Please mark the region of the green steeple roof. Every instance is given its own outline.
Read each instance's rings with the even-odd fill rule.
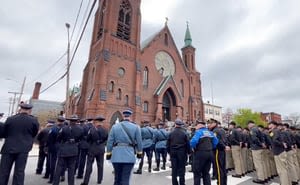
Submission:
[[[185,41],[184,39],[185,45],[184,47],[191,46],[192,46],[192,40],[190,32],[188,23],[187,22],[187,27],[185,35]]]

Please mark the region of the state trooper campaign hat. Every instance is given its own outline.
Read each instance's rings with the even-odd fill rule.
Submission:
[[[72,121],[78,121],[79,119],[80,118],[76,115],[72,115],[69,119],[68,117],[67,120]]]
[[[205,122],[201,120],[197,119],[196,121],[196,125],[200,124],[205,125],[206,125],[206,122]]]
[[[89,117],[85,119],[88,121],[91,121],[95,119],[91,117]]]
[[[131,109],[127,109],[123,111],[123,113],[124,117],[128,117],[132,115],[133,113]]]
[[[100,115],[98,116],[97,116],[92,120],[100,121],[100,122],[105,120],[104,116]]]
[[[64,120],[66,119],[62,116],[58,116],[57,121],[62,122],[66,121]]]
[[[21,108],[21,109],[25,109],[28,110],[33,108],[33,105],[25,103],[23,103],[19,105]]]
[[[183,121],[180,119],[176,119],[175,122],[176,125],[180,125],[180,126],[184,125]]]
[[[45,126],[51,126],[55,124],[55,121],[53,120],[47,120],[47,125]]]

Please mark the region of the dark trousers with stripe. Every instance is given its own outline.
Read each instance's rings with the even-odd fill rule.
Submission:
[[[217,185],[227,185],[227,178],[226,161],[226,152],[223,150],[214,150],[214,162],[213,166],[215,167],[214,172],[215,170],[217,181]]]

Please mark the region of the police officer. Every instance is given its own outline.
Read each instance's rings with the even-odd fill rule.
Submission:
[[[45,159],[46,161],[46,170],[45,175],[49,176],[49,169],[50,171],[49,164],[50,164],[48,159],[47,158],[48,149],[47,146],[47,142],[49,134],[49,132],[51,128],[55,123],[55,121],[53,120],[48,120],[47,123],[46,127],[39,132],[37,136],[37,140],[39,143],[39,150],[38,161],[37,165],[36,174],[42,174],[44,163]]]
[[[139,164],[138,170],[133,173],[136,174],[142,174],[142,169],[144,161],[144,155],[146,154],[148,162],[148,172],[151,172],[152,164],[152,159],[154,147],[154,130],[149,126],[149,122],[148,121],[144,121],[143,125],[144,125],[141,129],[142,142],[143,148],[143,155]]]
[[[67,118],[70,122],[69,126],[62,127],[59,132],[57,136],[57,140],[60,144],[60,147],[58,151],[58,157],[53,180],[53,185],[58,185],[60,180],[60,176],[65,166],[68,171],[68,185],[74,185],[74,175],[75,171],[76,159],[78,155],[78,144],[80,140],[81,140],[83,136],[83,132],[82,128],[78,125],[77,126],[77,122],[79,119],[77,115],[72,115],[71,118]]]
[[[32,105],[23,103],[20,107],[20,113],[11,117],[7,119],[4,125],[4,135],[5,141],[1,151],[2,157],[1,155],[0,170],[0,185],[6,185],[8,184],[10,172],[14,163],[14,171],[13,180],[12,184],[24,185],[24,177],[28,154],[31,149],[32,149],[33,141],[38,132],[39,128],[39,124],[36,118],[30,115],[31,113]]]
[[[129,185],[130,175],[136,160],[135,155],[135,151],[137,151],[137,157],[140,158],[142,157],[142,139],[141,134],[140,127],[134,124],[131,119],[132,111],[130,110],[123,111],[124,120],[117,124],[113,125],[110,131],[107,143],[107,150],[106,159],[111,160],[114,170],[115,177],[114,180],[114,185]]]
[[[194,181],[194,185],[200,185],[201,175],[202,175],[204,185],[210,185],[211,181],[209,173],[213,159],[213,149],[217,147],[218,141],[217,137],[210,131],[206,128],[206,123],[200,120],[196,120],[196,132],[192,139],[190,141],[190,146],[194,153],[193,154],[193,167]]]
[[[227,185],[227,179],[226,160],[226,155],[225,151],[226,149],[228,150],[229,148],[228,143],[226,138],[226,134],[224,129],[218,126],[219,125],[217,120],[213,119],[210,119],[208,122],[208,126],[209,130],[213,132],[216,137],[218,138],[219,142],[217,145],[217,147],[213,150],[214,154],[214,159],[215,167],[217,183],[219,185]]]
[[[3,132],[4,126],[2,122],[1,123],[2,116],[3,118],[4,113],[0,113],[0,141],[3,136]]]
[[[287,147],[285,142],[284,144],[284,136],[278,128],[278,123],[274,121],[271,121],[268,126],[270,130],[270,135],[272,139],[272,151],[274,155],[275,162],[277,171],[280,179],[280,183],[283,185],[290,185],[292,184],[289,173],[288,172],[287,158],[287,154],[285,150]]]
[[[86,160],[88,152],[89,145],[87,141],[87,137],[90,127],[87,123],[86,124],[84,119],[80,120],[80,125],[83,130],[84,135],[83,136],[83,137],[79,143],[79,148],[78,165],[78,170],[77,177],[78,179],[82,179],[83,177],[84,169],[86,162]]]
[[[167,152],[166,145],[168,137],[168,133],[169,134],[164,127],[164,122],[160,122],[158,126],[158,128],[154,133],[155,150],[156,168],[153,169],[153,171],[158,171],[160,170],[160,157],[162,157],[163,161],[163,165],[161,168],[163,170],[167,169],[166,168],[166,164]]]
[[[103,177],[103,165],[104,161],[105,145],[106,142],[108,137],[108,133],[106,129],[103,127],[102,122],[106,119],[101,115],[97,116],[94,120],[94,126],[89,129],[87,137],[87,142],[89,143],[88,154],[87,162],[86,166],[86,170],[83,183],[80,184],[83,185],[88,185],[91,173],[92,173],[93,163],[96,158],[98,171],[97,180],[97,184],[101,184]]]
[[[188,135],[186,131],[181,127],[185,124],[179,119],[175,119],[175,126],[174,130],[170,133],[167,142],[167,150],[170,156],[172,168],[172,185],[185,185],[185,167],[187,159],[187,155],[190,154],[189,136]],[[179,182],[178,184],[177,178],[179,175]]]
[[[63,116],[59,116],[57,119],[57,123],[50,129],[47,142],[48,154],[48,158],[49,162],[50,170],[49,174],[44,174],[46,175],[42,178],[48,179],[49,178],[48,184],[49,183],[53,183],[53,179],[57,160],[57,153],[60,147],[60,143],[57,141],[57,137],[60,129],[61,130],[65,125],[65,119]],[[61,181],[64,181],[64,170],[61,175]]]

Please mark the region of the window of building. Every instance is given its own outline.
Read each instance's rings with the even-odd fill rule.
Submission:
[[[88,101],[91,101],[93,97],[94,93],[94,88],[91,92],[89,98],[88,96]]]
[[[148,112],[148,108],[150,107],[148,107],[149,105],[149,104],[146,100],[143,105],[143,112],[147,112],[146,113]]]
[[[182,96],[183,98],[184,96],[184,83],[183,79],[181,79],[180,84],[180,88]]]
[[[119,87],[117,95],[117,99],[120,100],[122,99],[122,91]]]
[[[168,46],[168,42],[169,38],[168,40],[168,35],[169,34],[165,33],[164,38],[164,42],[166,46]]]
[[[192,68],[194,71],[194,58],[192,54],[191,57]]]
[[[100,39],[102,37],[104,30],[104,14],[106,7],[106,0],[104,0],[102,4],[102,6],[100,10],[99,19],[99,24],[98,28],[99,27],[97,35],[97,39]]]
[[[118,22],[117,31],[117,36],[121,38],[122,39],[129,41],[130,39],[131,19],[132,9],[130,4],[128,0],[123,0],[120,6]]]
[[[109,84],[109,92],[113,92],[114,90],[114,82],[112,80]]]
[[[205,112],[207,115],[208,113],[208,109],[206,107]]]
[[[145,67],[143,74],[143,84],[144,88],[147,88],[148,86],[148,82],[149,72],[147,67]]]
[[[127,94],[125,97],[125,106],[129,106],[129,96]]]
[[[209,109],[209,114],[214,114],[214,110],[213,109]]]
[[[186,68],[188,68],[188,66],[187,55],[185,55],[184,60]]]

